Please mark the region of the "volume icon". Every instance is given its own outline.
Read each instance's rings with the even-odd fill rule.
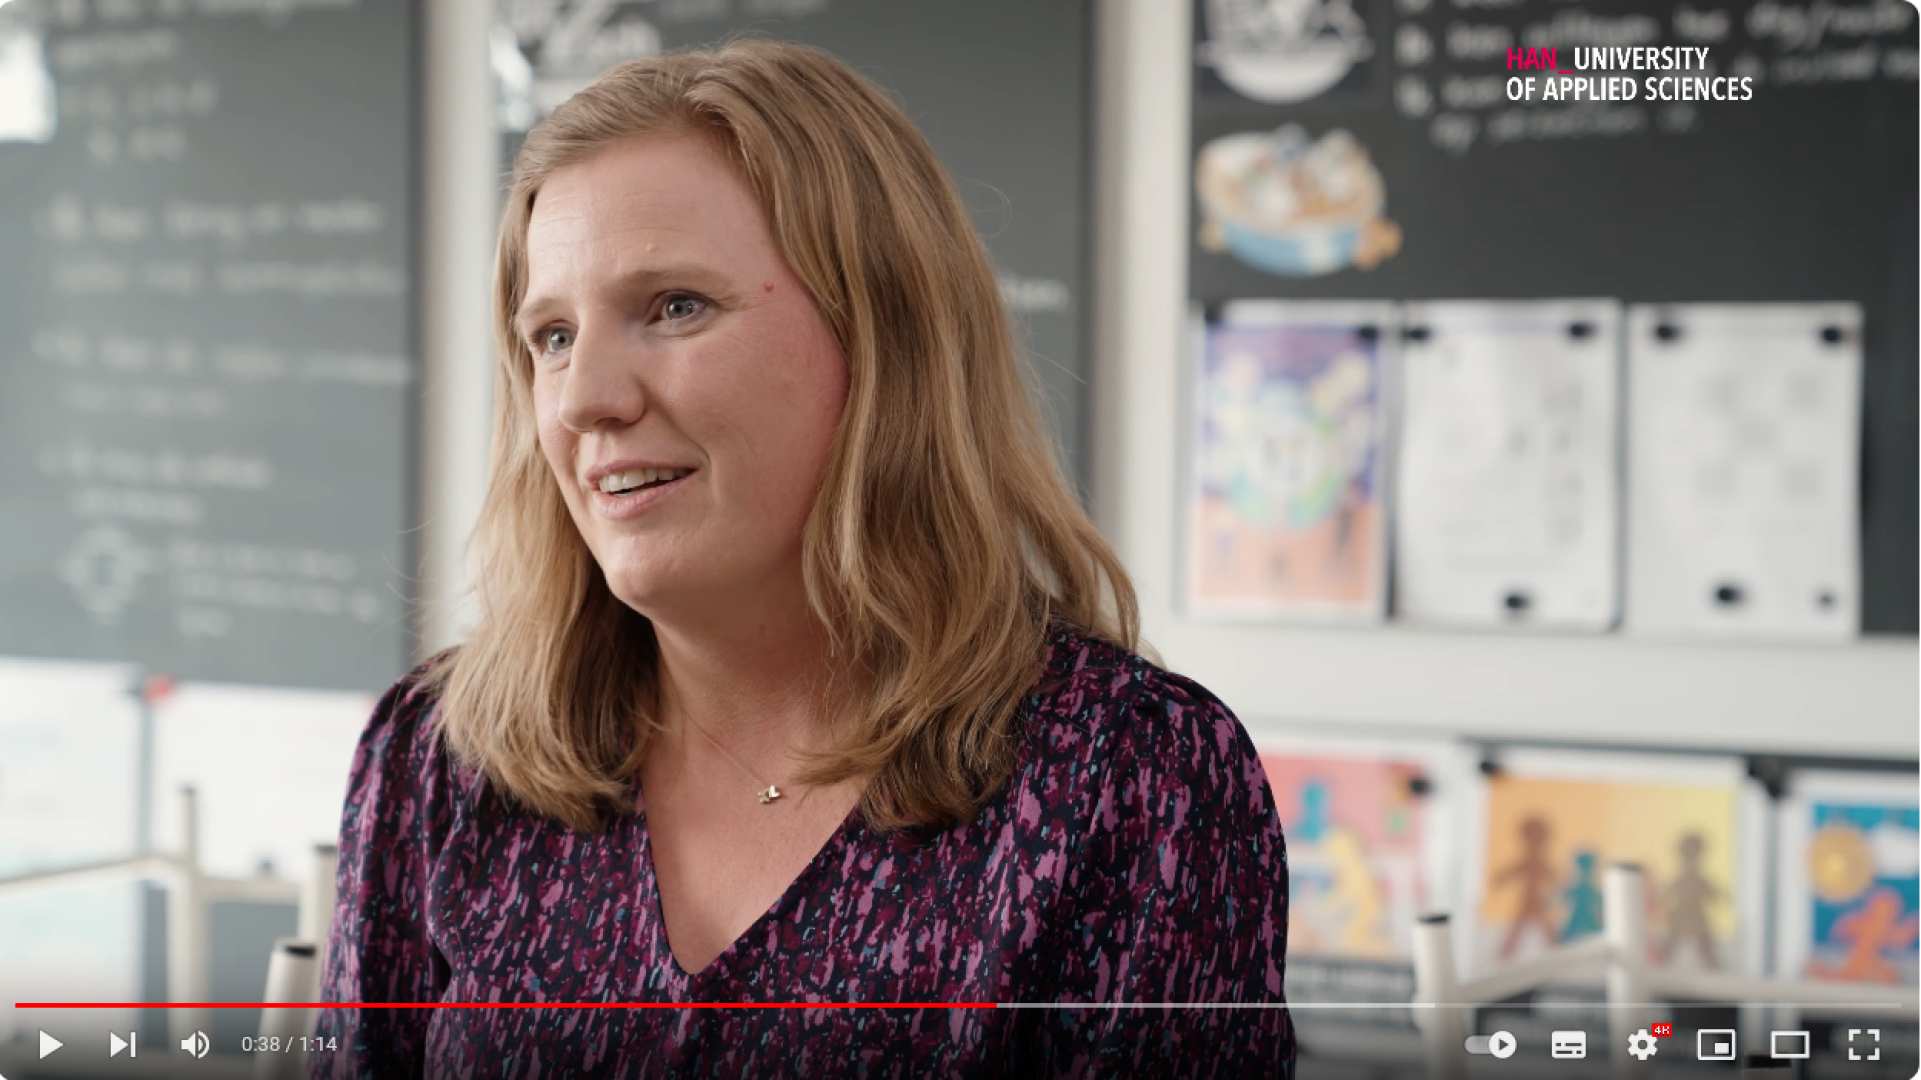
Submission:
[[[204,1031],[195,1031],[193,1034],[181,1040],[180,1049],[188,1053],[196,1059],[204,1058],[210,1050],[210,1041]]]

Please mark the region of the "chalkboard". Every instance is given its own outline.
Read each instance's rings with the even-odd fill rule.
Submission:
[[[0,10],[0,457],[9,465],[0,500],[0,655],[127,661],[180,678],[364,691],[388,683],[409,660],[417,373],[414,306],[417,6],[402,0],[22,0]]]
[[[997,267],[1001,289],[1021,333],[1033,379],[1071,476],[1086,490],[1086,413],[1090,400],[1086,358],[1089,230],[1091,3],[1087,0],[557,0],[503,0],[497,7],[502,39],[518,43],[517,55],[496,54],[508,162],[530,124],[615,62],[678,48],[713,44],[740,34],[802,42],[826,49],[896,95],[954,178]]]
[[[1865,376],[1862,481],[1863,630],[1914,633],[1916,618],[1917,31],[1915,9],[1901,0],[1705,2],[1638,0],[1583,5],[1537,0],[1319,0],[1280,6],[1241,0],[1196,0],[1193,124],[1195,171],[1189,293],[1198,302],[1265,296],[1384,299],[1614,297],[1631,303],[1853,301],[1864,307]],[[1250,242],[1211,220],[1206,148],[1235,133],[1272,134],[1292,124],[1300,130],[1279,136],[1322,156],[1336,182],[1353,184],[1366,222],[1251,252],[1263,269],[1232,251]],[[1706,70],[1634,72],[1636,101],[1510,100],[1507,49],[1558,48],[1556,68],[1573,70],[1575,47],[1705,47]],[[1644,79],[1657,75],[1749,78],[1747,100],[1651,100]]]

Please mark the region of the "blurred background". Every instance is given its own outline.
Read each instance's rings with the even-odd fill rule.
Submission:
[[[0,0],[0,595],[0,1002],[261,1000],[276,939],[320,932],[300,907],[334,833],[357,734],[381,689],[469,625],[462,546],[484,490],[491,370],[488,281],[502,181],[525,129],[611,62],[748,31],[823,45],[896,93],[952,172],[994,257],[1064,464],[1136,579],[1150,643],[1234,708],[1260,743],[1291,848],[1290,992],[1299,1020],[1314,1075],[1365,1074],[1415,1060],[1414,916],[1444,910],[1462,971],[1487,974],[1603,932],[1600,875],[1611,861],[1643,865],[1651,963],[1733,976],[1830,982],[1907,1009],[1677,1011],[1677,1046],[1700,1028],[1808,1027],[1807,1075],[1869,1076],[1846,1032],[1876,1027],[1893,1074],[1913,1071],[1917,896],[1917,33],[1915,8],[1898,0],[1639,2],[1501,0]],[[11,1076],[126,1075],[175,1060],[183,1033],[210,1036],[208,1070],[253,1071],[238,1053],[258,1011],[0,1010],[0,1070]],[[1603,1027],[1599,979],[1571,978],[1489,1007],[1537,1055],[1551,1027]],[[1592,70],[1574,52],[1594,45],[1704,48],[1689,71]],[[1632,100],[1546,99],[1547,68],[1632,84]],[[69,1045],[40,1058],[43,1030]]]

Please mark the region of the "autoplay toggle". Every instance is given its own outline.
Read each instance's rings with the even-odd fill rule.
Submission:
[[[1505,1030],[1500,1030],[1488,1035],[1475,1035],[1467,1037],[1464,1041],[1464,1048],[1469,1054],[1488,1055],[1505,1060],[1514,1054],[1518,1045],[1516,1038],[1512,1033]]]

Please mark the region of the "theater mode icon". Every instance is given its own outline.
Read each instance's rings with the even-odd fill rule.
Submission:
[[[1735,1029],[1702,1029],[1697,1032],[1697,1059],[1704,1061],[1731,1061],[1736,1059],[1737,1036]]]

